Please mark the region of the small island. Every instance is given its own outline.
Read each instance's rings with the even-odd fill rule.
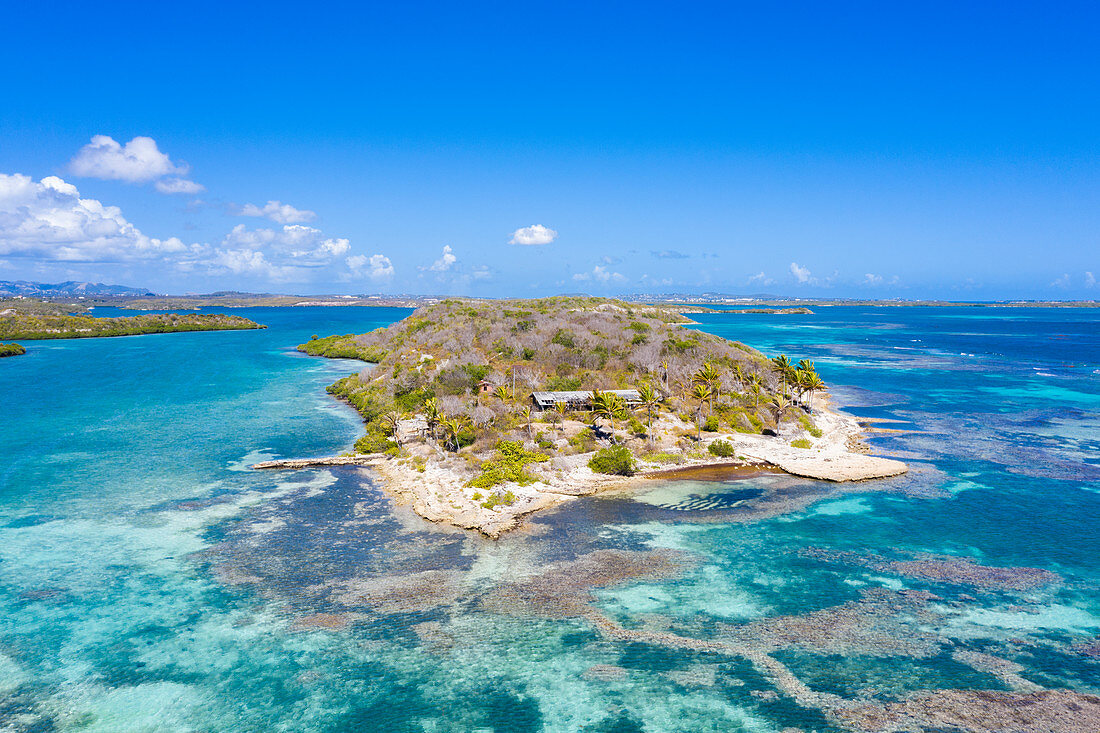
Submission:
[[[268,461],[254,468],[299,468],[324,465],[370,465],[383,477],[387,490],[409,501],[420,516],[496,537],[517,525],[526,514],[636,478],[704,467],[771,467],[797,475],[833,481],[849,481],[896,475],[907,470],[903,462],[863,455],[858,422],[828,409],[824,383],[811,362],[768,357],[744,344],[682,326],[691,322],[675,310],[602,298],[562,297],[533,300],[485,301],[450,299],[420,308],[399,323],[366,334],[316,337],[297,348],[307,354],[367,361],[376,364],[331,385],[328,391],[360,411],[367,433],[355,443],[355,454],[314,460]]]
[[[0,339],[34,340],[108,337],[160,333],[254,329],[267,328],[244,317],[222,314],[146,314],[123,317],[95,317],[72,311],[72,307],[24,299],[0,300]]]
[[[0,358],[14,356],[22,355],[26,353],[26,349],[21,345],[17,343],[0,343]]]

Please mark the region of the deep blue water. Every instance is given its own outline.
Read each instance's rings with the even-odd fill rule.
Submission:
[[[750,623],[798,624],[846,603],[868,615],[857,631],[767,650],[815,691],[884,700],[931,688],[1005,689],[1010,683],[965,661],[979,651],[1018,664],[1021,678],[1046,687],[1100,692],[1100,663],[1088,650],[1100,631],[1100,315],[1097,309],[889,308],[827,307],[805,316],[706,314],[697,327],[775,353],[814,359],[840,407],[906,432],[873,436],[874,449],[910,462],[910,474],[853,488],[766,474],[729,482],[668,481],[640,491],[580,500],[533,519],[532,528],[495,542],[428,524],[387,499],[360,469],[271,474],[244,468],[262,457],[331,454],[348,448],[359,432],[358,416],[325,395],[324,386],[364,365],[303,357],[292,348],[312,334],[363,332],[404,316],[402,309],[328,308],[233,309],[269,326],[268,330],[26,343],[28,355],[0,361],[0,731],[618,731],[839,730],[820,710],[798,705],[742,657],[604,637],[570,604],[589,590],[547,591],[527,605],[514,603],[514,583],[607,548],[687,559],[681,573],[591,588],[589,608],[628,628],[710,639],[729,638]],[[897,561],[945,561],[945,557],[1049,573],[1033,585],[931,578],[906,571]],[[890,610],[867,600],[898,591],[929,591],[918,607]],[[788,511],[760,512],[765,497],[799,497]],[[893,648],[883,640],[921,638],[920,650]]]

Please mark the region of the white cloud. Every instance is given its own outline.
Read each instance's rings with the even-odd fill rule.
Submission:
[[[882,276],[876,274],[870,273],[865,273],[863,284],[870,286],[877,286],[882,284],[884,280]]]
[[[195,182],[181,178],[168,178],[156,181],[155,187],[158,192],[166,194],[197,194],[206,191],[205,187]]]
[[[789,267],[791,273],[800,284],[815,283],[816,281],[812,276],[809,269],[801,266],[794,262],[792,262]]]
[[[289,264],[306,267],[329,263],[335,258],[346,254],[350,248],[350,241],[345,238],[326,238],[321,230],[303,225],[286,225],[279,229],[261,229],[249,230],[243,223],[233,228],[223,241],[221,246],[231,249],[254,249],[267,248]]]
[[[509,242],[510,244],[527,246],[544,245],[552,242],[558,237],[558,232],[539,224],[521,228],[514,231]]]
[[[123,263],[157,258],[166,266],[183,271],[253,275],[277,281],[306,281],[320,268],[330,268],[350,253],[349,239],[329,237],[318,229],[301,225],[286,225],[279,229],[249,229],[243,224],[233,228],[218,244],[185,244],[178,238],[158,239],[145,235],[124,217],[118,207],[106,206],[97,200],[81,198],[77,187],[57,177],[48,177],[36,182],[28,176],[0,174],[0,255],[32,258],[41,262]],[[383,256],[382,260],[369,259],[370,272],[382,274],[393,266]]]
[[[1052,282],[1051,281],[1051,286],[1052,286],[1064,289],[1070,287],[1070,276],[1066,273]]]
[[[184,175],[190,168],[185,164],[174,164],[167,154],[160,151],[152,137],[137,136],[123,146],[108,135],[94,135],[88,144],[81,148],[70,162],[69,167],[72,173],[77,176],[111,180],[119,180],[135,183],[149,182],[167,175]]]
[[[747,281],[751,284],[772,285],[775,281],[771,278],[769,278],[762,270],[760,272],[750,277]]]
[[[287,225],[279,229],[250,229],[241,224],[234,227],[217,246],[205,245],[194,246],[189,256],[180,259],[176,267],[186,271],[201,269],[217,274],[251,275],[278,282],[302,282],[310,280],[315,272],[332,266],[351,249],[349,239],[327,237],[318,229],[300,225]]]
[[[276,200],[270,200],[262,207],[252,204],[246,204],[240,208],[237,214],[243,216],[267,218],[279,224],[297,224],[312,221],[316,218],[316,213],[309,210],[300,210]]]
[[[36,183],[30,176],[0,174],[0,255],[30,256],[49,261],[100,262],[116,262],[184,252],[189,248],[177,238],[159,239],[148,237],[122,216],[119,207],[105,206],[98,200],[81,198],[77,188],[57,177],[47,177]]]
[[[457,261],[457,257],[453,254],[453,250],[449,245],[445,245],[442,250],[442,254],[440,258],[434,261],[428,269],[433,272],[445,272],[450,270]]]
[[[476,280],[492,279],[492,269],[485,265],[474,266],[471,272],[472,278]]]
[[[1095,275],[1090,271],[1085,271],[1085,287],[1090,288],[1094,287],[1097,281]]]
[[[604,284],[611,282],[625,282],[628,278],[617,272],[613,272],[602,266],[596,265],[591,272],[576,273],[571,277],[575,281],[587,281],[592,280]]]
[[[394,274],[395,270],[389,258],[380,254],[375,254],[370,256],[360,255],[354,255],[346,258],[345,262],[355,277],[366,277],[375,281],[389,280]]]

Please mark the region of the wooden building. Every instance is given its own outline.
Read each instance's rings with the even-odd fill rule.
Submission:
[[[558,404],[564,404],[568,409],[577,410],[589,409],[592,403],[593,391],[542,391],[532,393],[531,398],[535,408],[539,410],[556,409]],[[614,394],[624,399],[628,405],[635,405],[640,404],[641,398],[637,390],[631,389],[627,390],[600,390],[604,392]]]

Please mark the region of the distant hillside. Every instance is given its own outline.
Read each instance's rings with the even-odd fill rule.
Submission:
[[[70,281],[55,284],[25,281],[0,281],[0,296],[50,297],[97,296],[154,296],[148,289],[98,283]]]

